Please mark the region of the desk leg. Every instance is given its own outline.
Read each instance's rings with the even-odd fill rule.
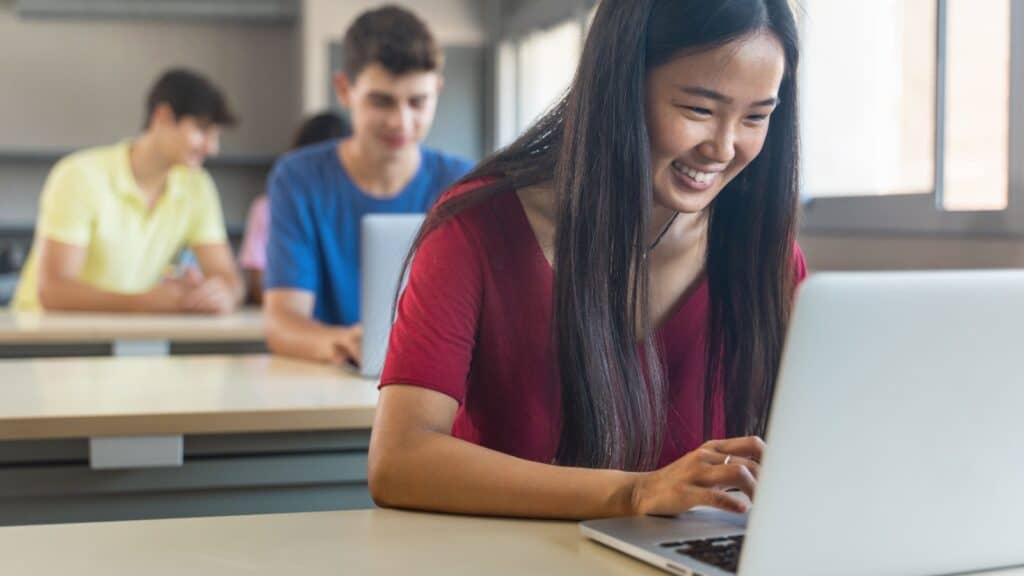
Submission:
[[[89,438],[89,446],[90,468],[97,470],[104,469],[152,468],[163,467],[181,467],[183,463],[183,436],[172,436],[114,437]]]
[[[117,340],[113,342],[112,352],[113,356],[135,357],[148,356],[166,356],[170,354],[170,342],[166,340]]]

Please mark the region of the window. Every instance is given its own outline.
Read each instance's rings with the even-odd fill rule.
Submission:
[[[1024,87],[1024,2],[993,0],[801,0],[797,2],[802,35],[801,90],[802,190],[805,201],[805,229],[822,232],[889,232],[958,233],[974,235],[1024,234],[1024,108],[1016,112],[1010,107],[1011,93]],[[583,34],[593,3],[575,17],[507,37],[499,46],[498,144],[508,144],[559,98],[572,78],[581,51]]]
[[[1009,175],[1010,15],[1010,0],[985,0],[983,9],[976,1],[955,0],[946,4],[946,86],[944,168],[942,202],[946,210],[1000,210],[1007,207],[1008,199]]]
[[[510,143],[561,98],[571,82],[580,57],[583,39],[582,25],[579,20],[573,19],[550,28],[532,32],[517,40],[500,43],[498,50],[499,90],[502,95],[499,105],[499,145],[503,146]]]
[[[809,0],[803,27],[803,60],[801,64],[802,134],[806,194],[817,197],[928,193],[934,188],[935,79],[936,12],[934,0],[889,0],[883,1]]]
[[[802,189],[806,200],[805,217],[808,229],[852,231],[863,230],[987,234],[1024,233],[1024,208],[1014,205],[1015,192],[1024,200],[1024,189],[1015,189],[1010,151],[1024,128],[1022,118],[1011,117],[1011,86],[1024,61],[1020,41],[1014,46],[1012,28],[1020,29],[1024,10],[1005,0],[803,0],[801,86],[803,165]]]
[[[526,37],[519,45],[518,51],[519,73],[518,91],[520,131],[530,125],[562,97],[573,77],[580,57],[582,38],[579,23],[575,21],[570,21],[551,29],[533,33]]]

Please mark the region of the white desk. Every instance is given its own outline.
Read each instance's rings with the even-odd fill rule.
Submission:
[[[264,330],[262,312],[257,310],[248,309],[224,316],[178,315],[149,315],[92,313],[16,312],[8,310],[0,310],[0,358],[60,355],[104,355],[135,356],[167,355],[174,344],[188,353],[216,350],[233,351],[233,347],[242,351],[263,350]]]
[[[575,523],[462,517],[387,510],[355,511],[28,527],[0,528],[0,556],[10,573],[38,576],[119,576],[188,574],[194,576],[278,576],[297,573],[304,576],[352,574],[371,576],[408,574],[452,576],[556,574],[562,576],[586,575],[653,576],[666,574],[581,537]],[[1023,576],[1024,570],[986,573],[992,576]]]
[[[298,510],[366,506],[370,503],[366,487],[366,452],[377,399],[376,382],[350,375],[339,368],[261,355],[188,357],[35,359],[0,362],[0,524]],[[44,509],[47,500],[73,498],[65,515],[60,508]],[[168,495],[172,493],[191,494],[188,507]],[[256,501],[272,492],[286,499]],[[158,504],[146,494],[157,494],[167,502]],[[302,486],[317,487],[318,493],[303,490]],[[219,507],[209,503],[220,496]]]

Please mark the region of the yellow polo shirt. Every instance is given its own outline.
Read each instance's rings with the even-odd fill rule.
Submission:
[[[215,183],[205,170],[177,167],[170,172],[164,192],[150,210],[131,173],[128,141],[111,146],[83,150],[61,159],[50,172],[42,191],[33,247],[23,269],[12,307],[24,310],[40,309],[37,288],[38,249],[43,238],[86,248],[86,260],[79,279],[102,290],[123,293],[141,293],[151,288],[162,276],[182,247],[227,242],[222,212]]]

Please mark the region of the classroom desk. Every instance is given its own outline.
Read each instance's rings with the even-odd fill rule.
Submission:
[[[175,354],[265,352],[263,318],[259,309],[245,309],[238,312],[223,316],[183,315],[155,315],[92,313],[18,312],[0,309],[0,358],[76,356],[147,356]]]
[[[365,576],[411,574],[454,576],[545,574],[573,575],[657,576],[665,573],[581,537],[575,523],[462,517],[378,509],[356,511],[148,521],[30,527],[0,528],[0,555],[10,572],[38,576],[117,576],[189,574],[195,576],[279,576],[284,574],[321,575],[357,574]],[[1023,576],[1024,570],[989,572],[989,576]]]
[[[376,382],[351,375],[338,368],[263,355],[186,357],[33,359],[0,362],[0,524],[17,524],[356,508],[372,506],[366,485],[366,454],[377,397]]]
[[[657,575],[662,573],[581,538],[574,523],[530,521],[448,516],[378,509],[355,511],[28,527],[0,528],[0,556],[9,572],[39,576],[67,576],[163,574],[277,576],[286,574],[317,575],[364,575],[435,574],[444,576],[489,574],[620,575]]]

